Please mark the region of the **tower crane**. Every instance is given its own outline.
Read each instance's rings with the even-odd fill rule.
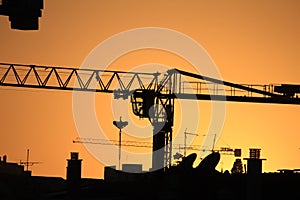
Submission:
[[[174,103],[175,99],[207,100],[217,101],[249,102],[258,103],[264,103],[285,104],[300,105],[300,100],[297,95],[300,91],[300,85],[285,84],[279,85],[245,85],[233,83],[177,69],[170,69],[164,74],[163,78],[159,79],[160,73],[131,72],[107,70],[73,68],[46,66],[42,66],[19,64],[0,63],[0,86],[5,86],[62,90],[112,93],[116,99],[121,98],[125,99],[130,98],[133,113],[140,118],[147,118],[153,127],[152,158],[152,169],[156,170],[165,168],[165,166],[171,166],[172,150],[172,136],[174,121]],[[185,84],[188,79],[195,80],[187,83],[192,86],[192,90],[185,90]],[[218,92],[221,86],[225,87],[226,94]],[[117,83],[117,87],[114,86],[113,82]],[[133,86],[135,81],[138,86]],[[125,81],[126,77],[129,81]],[[209,92],[213,90],[212,94]]]

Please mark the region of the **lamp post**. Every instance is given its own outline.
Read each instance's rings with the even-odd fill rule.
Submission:
[[[113,125],[117,127],[119,130],[119,161],[118,166],[119,164],[119,170],[121,170],[120,164],[121,160],[121,139],[122,129],[128,125],[128,122],[126,121],[122,121],[121,119],[121,115],[120,117],[120,121],[113,121]]]

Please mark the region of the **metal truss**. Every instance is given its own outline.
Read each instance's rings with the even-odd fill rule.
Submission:
[[[115,98],[120,98],[127,99],[130,95],[133,113],[142,118],[148,118],[153,126],[153,152],[152,163],[153,169],[160,169],[171,165],[172,153],[172,131],[174,116],[174,99],[181,99],[224,101],[265,103],[288,104],[300,104],[300,100],[297,95],[300,91],[300,85],[289,85],[285,84],[280,86],[271,85],[243,84],[237,84],[176,69],[168,70],[159,81],[160,73],[130,72],[108,70],[88,69],[45,66],[0,63],[0,86],[7,86],[31,88],[51,89],[109,93],[113,93]],[[161,149],[160,153],[156,153]]]

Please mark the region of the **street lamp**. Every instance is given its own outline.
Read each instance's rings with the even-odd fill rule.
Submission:
[[[113,121],[113,125],[117,127],[119,130],[119,170],[121,170],[120,166],[121,154],[121,137],[122,129],[128,125],[128,122],[126,121],[122,121],[121,119],[121,115],[120,117],[120,121]]]

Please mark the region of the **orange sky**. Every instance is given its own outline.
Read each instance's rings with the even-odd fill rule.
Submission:
[[[182,1],[163,1],[153,0],[149,1],[95,0],[78,1],[68,0],[45,0],[39,31],[27,31],[11,30],[8,17],[0,16],[0,62],[76,67],[80,66],[91,51],[101,42],[113,35],[133,28],[152,27],[161,27],[175,30],[187,35],[203,46],[214,61],[223,79],[234,83],[299,83],[300,21],[300,4],[298,0],[273,1],[253,1],[246,3],[242,1]],[[72,113],[72,92],[29,89],[0,88],[1,92],[0,104],[1,114],[0,155],[8,154],[8,161],[17,162],[26,158],[26,149],[30,148],[32,161],[40,161],[42,164],[32,166],[33,175],[44,175],[65,177],[66,161],[71,151],[78,151],[83,161],[83,177],[103,177],[103,166],[79,144],[73,144],[71,140],[78,136]],[[300,150],[297,115],[299,111],[299,106],[238,103],[227,103],[226,117],[221,137],[215,147],[229,145],[233,148],[242,148],[244,157],[248,157],[248,148],[257,147],[262,149],[262,157],[267,158],[263,166],[264,171],[275,171],[281,168],[300,168]],[[122,56],[112,64],[111,69],[123,69],[146,63],[159,63],[175,66],[182,69],[188,69],[189,65],[181,59],[173,57],[163,52],[142,51]],[[230,156],[223,156],[222,161],[224,169],[231,169],[234,158]],[[203,113],[203,120],[210,113],[205,102],[200,102],[199,106]],[[109,124],[106,130],[117,134],[117,129]],[[96,102],[97,112],[101,120],[101,104]],[[205,131],[207,124],[199,128],[199,133]],[[99,95],[97,99],[106,100]]]

